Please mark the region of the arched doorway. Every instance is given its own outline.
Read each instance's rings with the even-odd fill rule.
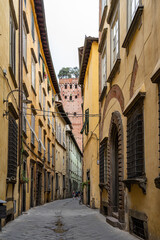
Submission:
[[[123,176],[123,127],[120,113],[116,111],[116,112],[112,113],[112,117],[111,120],[109,133],[108,150],[107,154],[108,158],[108,173],[109,177],[108,188],[109,201],[108,212],[109,216],[112,216],[118,218],[119,222],[124,223],[124,197]]]

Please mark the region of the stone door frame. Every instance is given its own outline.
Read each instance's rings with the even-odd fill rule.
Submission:
[[[125,222],[124,205],[124,186],[122,181],[123,181],[124,161],[124,153],[123,155],[124,150],[123,139],[124,141],[123,134],[123,127],[120,113],[117,111],[116,111],[112,113],[112,115],[109,132],[108,144],[107,149],[108,169],[108,215],[111,216],[114,211],[112,199],[113,199],[112,183],[112,158],[113,138],[115,137],[114,134],[114,130],[115,126],[117,128],[118,136],[118,169],[119,167],[118,176],[119,183],[118,192],[118,218],[119,222],[123,223]]]

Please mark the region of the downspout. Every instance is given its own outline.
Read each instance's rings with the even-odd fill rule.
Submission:
[[[20,195],[20,191],[21,185],[20,186],[21,168],[21,158],[22,140],[22,96],[22,80],[23,76],[22,67],[23,47],[21,46],[23,46],[22,25],[22,18],[23,4],[23,0],[19,0],[19,69],[18,75],[19,83],[19,99],[18,103],[19,109],[19,116],[18,133],[18,137],[19,135],[18,142],[18,158],[19,174],[19,178],[18,195],[18,215],[22,214],[21,213],[20,208],[20,199],[21,199]]]

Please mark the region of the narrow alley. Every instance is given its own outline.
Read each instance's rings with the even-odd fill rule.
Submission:
[[[104,216],[100,214],[98,210],[94,210],[89,208],[84,205],[79,205],[78,199],[66,199],[64,200],[59,200],[40,206],[31,209],[27,212],[6,225],[3,229],[2,233],[0,233],[0,240],[29,240],[33,239],[38,240],[52,239],[56,240],[70,240],[74,239],[79,240],[104,240],[114,240],[118,239],[123,240],[133,240],[137,238],[124,231],[114,228],[107,224]]]

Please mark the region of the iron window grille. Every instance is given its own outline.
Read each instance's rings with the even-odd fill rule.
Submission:
[[[144,138],[143,119],[143,111],[142,104],[144,103],[140,102],[142,103],[137,103],[130,113],[127,119],[127,171],[128,179],[131,178],[141,177],[144,176]]]
[[[145,221],[132,217],[132,222],[133,226],[132,233],[141,238],[142,239],[146,239],[145,235],[144,222]]]
[[[8,178],[15,179],[16,179],[17,173],[17,143],[18,129],[16,121],[12,115],[10,113],[9,115],[9,124],[8,141],[8,175],[7,173]]]
[[[105,183],[107,180],[107,138],[105,138],[102,142],[100,146],[99,157],[100,162],[99,165],[100,163],[99,169],[100,167],[100,183]]]

